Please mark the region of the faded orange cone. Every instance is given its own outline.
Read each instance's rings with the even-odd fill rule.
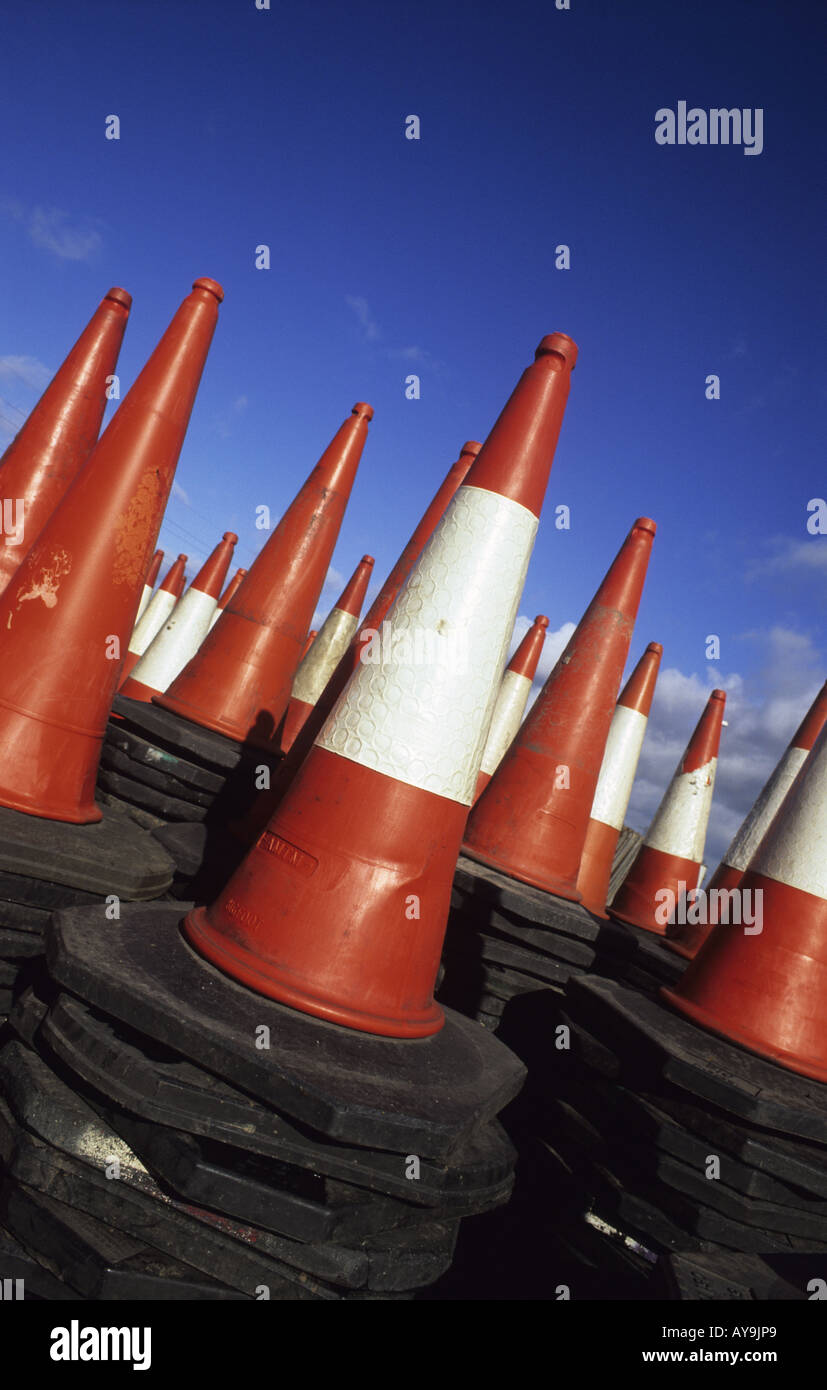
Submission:
[[[313,641],[309,643],[295,674],[290,701],[285,717],[281,737],[281,748],[287,752],[307,719],[348,646],[358,624],[359,616],[374,564],[374,558],[365,554]]]
[[[627,810],[645,734],[663,649],[660,643],[650,643],[619,697],[610,728],[584,845],[577,882],[583,906],[596,915],[606,917],[606,903],[614,855]]]
[[[118,679],[122,650],[135,616],[214,328],[223,291],[212,279],[197,280],[76,479],[0,599],[3,662],[0,671],[0,742],[4,749],[0,777],[0,805],[46,818],[79,823],[99,821],[102,815],[94,800],[95,780],[106,722]]]
[[[667,928],[667,938],[663,944],[688,959],[692,959],[715,924],[716,906],[722,895],[737,887],[827,719],[827,681],[808,711],[786,750],[755,802],[705,889],[706,898],[710,906],[707,923],[688,923]]]
[[[465,854],[503,873],[552,894],[578,902],[577,875],[605,745],[628,652],[655,531],[655,522],[643,517],[635,523],[492,780],[471,813],[463,847]]]
[[[388,613],[390,637],[382,662],[362,661],[264,833],[211,907],[189,912],[183,930],[195,948],[235,979],[298,1010],[358,1030],[399,1038],[425,1037],[438,1031],[445,1020],[433,997],[456,860],[522,588],[567,398],[576,346],[563,334],[544,339]],[[467,636],[466,678],[459,680],[449,659],[418,667],[402,654],[416,632],[435,634],[443,646]]]
[[[247,568],[239,567],[219,598],[215,611],[210,620],[210,630],[215,626],[223,611],[236,592],[247,573]]]
[[[827,726],[823,728],[737,887],[737,897],[752,910],[743,914],[742,924],[720,921],[674,987],[663,992],[665,999],[694,1022],[788,1068],[820,1082],[827,1082],[827,872]]]
[[[198,649],[210,626],[238,537],[233,532],[227,532],[214,550],[130,674],[121,687],[121,694],[131,699],[148,702],[157,694],[163,693]]]
[[[714,689],[638,853],[608,912],[613,918],[661,936],[665,935],[670,903],[677,905],[689,891],[697,887],[712,802],[726,695],[722,690]]]
[[[216,625],[164,695],[157,696],[153,702],[189,721],[234,740],[272,751],[278,726],[286,710],[304,639],[321,592],[367,436],[372,406],[357,402],[266,543]]]
[[[163,549],[156,549],[146,577],[136,617],[136,624],[143,615],[152,596],[154,586],[157,579],[164,556]]]
[[[549,620],[545,615],[536,618],[519,645],[504,674],[491,722],[475,790],[475,803],[490,781],[517,732],[525,710],[544,643]]]
[[[142,656],[170,616],[183,592],[185,581],[185,572],[188,556],[182,552],[172,565],[157,590],[152,596],[143,614],[136,623],[131,634],[120,677],[119,690],[123,686]]]
[[[0,531],[0,595],[4,590],[96,444],[133,297],[123,288],[110,289],[39,401],[0,459],[0,506],[16,508],[13,527],[6,515]]]

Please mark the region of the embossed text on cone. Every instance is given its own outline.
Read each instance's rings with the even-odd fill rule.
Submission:
[[[252,565],[240,586],[225,608],[220,622],[208,633],[197,653],[156,703],[182,717],[240,743],[273,750],[276,731],[286,709],[303,644],[329,566],[373,414],[372,406],[357,402]]]
[[[183,931],[194,946],[233,978],[293,1008],[357,1030],[401,1038],[425,1037],[440,1030],[444,1018],[433,992],[448,914],[453,873],[522,588],[564,411],[576,349],[570,338],[558,333],[544,339],[388,613],[391,642],[380,663],[363,659],[274,816],[214,904],[187,915]],[[409,657],[417,632],[430,641],[432,659],[419,665]]]
[[[90,454],[97,440],[132,301],[131,295],[123,288],[110,289],[81,335],[0,460],[0,497],[17,506],[16,527],[10,532],[0,527],[0,591],[1,595]]]
[[[475,803],[490,781],[517,732],[525,710],[544,643],[549,620],[545,615],[539,615],[521,641],[504,674],[494,709],[475,791]]]
[[[0,805],[52,819],[83,823],[101,819],[93,797],[100,750],[125,647],[134,619],[217,318],[223,292],[214,280],[198,279],[75,480],[0,600],[4,660],[0,672],[0,741],[5,749],[0,776]]]
[[[825,725],[735,891],[742,904],[741,921],[721,919],[690,963],[677,985],[663,994],[672,1005],[695,1022],[783,1066],[821,1082],[827,1082],[827,858],[827,729]]]
[[[598,916],[606,916],[606,904],[613,862],[619,836],[623,827],[646,729],[663,649],[659,643],[650,643],[620,695],[611,724],[586,835],[577,882],[583,906]]]
[[[825,683],[806,715],[726,852],[721,863],[705,888],[707,904],[707,922],[677,924],[667,927],[666,946],[688,959],[693,958],[715,924],[717,907],[721,894],[736,889],[827,719],[827,683]]]
[[[611,917],[662,936],[667,932],[668,900],[662,895],[670,891],[677,905],[685,893],[697,887],[712,802],[726,695],[722,690],[714,690],[693,733],[683,757],[663,798],[630,870],[609,908]]]
[[[470,815],[463,849],[467,855],[528,884],[573,901],[581,899],[576,883],[589,817],[618,690],[629,648],[655,532],[655,522],[643,517],[635,523],[497,771]]]

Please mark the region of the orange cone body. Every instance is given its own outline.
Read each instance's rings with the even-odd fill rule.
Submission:
[[[783,1066],[821,1082],[827,1082],[827,845],[827,726],[823,728],[738,886],[743,923],[721,921],[712,931],[676,986],[663,994],[674,1007],[695,1022]]]
[[[118,690],[122,689],[135,666],[170,616],[183,592],[185,581],[185,571],[188,558],[187,554],[179,554],[158,589],[152,596],[143,614],[134,625],[121,672]]]
[[[131,294],[119,287],[109,291],[42,396],[0,459],[0,498],[7,514],[10,507],[17,506],[13,525],[7,515],[0,531],[0,595],[4,590],[96,444],[106,404],[109,381],[115,369],[132,302]]]
[[[698,884],[713,793],[726,696],[722,690],[714,690],[711,695],[679,765],[632,865],[609,909],[611,917],[661,936],[665,935],[669,913],[664,895],[670,893],[675,904]]]
[[[387,615],[392,638],[380,662],[364,657],[266,829],[212,907],[189,913],[183,929],[194,946],[216,965],[251,988],[312,1015],[362,1031],[407,1038],[428,1036],[442,1027],[443,1015],[433,996],[456,861],[536,529],[565,405],[576,347],[562,334],[544,338],[533,364],[526,370]],[[434,634],[447,656],[468,641],[463,679],[446,658],[424,665],[409,659],[416,632]]]
[[[475,790],[474,803],[490,781],[517,732],[525,710],[544,643],[549,620],[545,615],[535,617],[534,623],[523,638],[505,672],[493,714]]]
[[[121,687],[121,693],[126,697],[148,703],[155,694],[163,693],[197,650],[209,629],[238,537],[233,532],[227,532],[204,564],[188,590],[180,599],[164,625],[158,632]]]
[[[359,616],[374,564],[373,557],[365,555],[313,641],[308,643],[294,678],[290,702],[285,717],[281,737],[281,748],[286,752],[290,748],[321,694],[348,646],[358,624]]]
[[[526,883],[570,900],[579,901],[577,875],[604,749],[627,656],[655,531],[655,522],[643,517],[634,525],[496,773],[470,815],[463,849],[467,855]]]
[[[156,698],[156,703],[190,721],[235,740],[272,750],[276,732],[287,706],[304,639],[321,592],[373,414],[371,406],[357,403],[252,565],[244,580],[225,608],[221,619],[165,694]]]
[[[152,596],[153,589],[159,573],[164,556],[164,551],[158,548],[154,555],[146,577],[136,617],[136,623],[140,620]]]
[[[577,882],[583,906],[596,915],[607,917],[605,907],[614,856],[628,806],[647,725],[663,648],[659,643],[650,643],[619,697],[610,728],[585,840]]]
[[[302,661],[309,651],[318,634],[318,629],[311,629],[307,636],[302,653]]]
[[[740,828],[705,890],[709,906],[707,923],[686,923],[674,928],[667,927],[667,938],[664,945],[688,959],[693,958],[715,924],[715,905],[721,899],[710,895],[717,890],[718,894],[737,888],[745,872],[827,719],[827,683],[825,683]]]
[[[211,618],[210,623],[210,630],[214,627],[225,608],[236,592],[247,573],[247,569],[242,567],[237,569],[234,575],[219,598],[216,609]]]
[[[94,790],[101,744],[127,638],[132,627],[217,317],[222,291],[213,280],[197,280],[86,463],[0,599],[4,659],[0,673],[0,744],[5,748],[0,773],[0,804],[39,816],[78,823],[100,820]]]

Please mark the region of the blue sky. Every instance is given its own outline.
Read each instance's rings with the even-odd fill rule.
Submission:
[[[581,349],[521,613],[546,612],[560,637],[578,619],[636,515],[652,515],[659,529],[629,662],[653,639],[665,644],[664,669],[630,819],[644,827],[713,684],[731,691],[709,851],[721,852],[827,671],[827,538],[807,534],[807,501],[827,492],[825,465],[820,91],[825,24],[821,5],[702,0],[695,4],[531,3],[308,4],[257,11],[253,0],[64,5],[47,1],[6,11],[0,65],[5,142],[0,202],[0,443],[11,435],[110,284],[123,284],[135,297],[119,368],[125,392],[196,275],[218,278],[226,293],[161,539],[167,550],[201,559],[227,527],[239,531],[238,563],[249,562],[263,537],[252,524],[260,502],[280,513],[356,399],[377,410],[322,607],[367,549],[383,578],[464,439],[484,437],[543,333],[561,328]],[[655,112],[684,100],[693,106],[763,109],[764,148],[656,145]],[[554,530],[552,507],[563,501],[572,509],[571,531]],[[705,661],[707,634],[720,635],[721,662]],[[254,269],[255,246],[270,245],[271,270]],[[421,376],[421,400],[405,400],[407,373]],[[556,245],[571,246],[571,270],[555,269]],[[104,139],[105,117],[120,116],[121,140]],[[404,139],[407,115],[421,117],[421,140]],[[705,400],[705,378],[720,375],[721,400]]]

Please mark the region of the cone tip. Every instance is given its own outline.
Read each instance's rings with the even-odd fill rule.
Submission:
[[[371,566],[373,566],[375,562],[375,558],[370,555],[366,554],[363,555],[361,563]]]
[[[663,645],[657,642],[650,642],[647,647],[647,652],[652,652],[662,656],[663,653]]]
[[[121,287],[112,287],[105,296],[105,300],[116,302],[121,305],[129,312],[133,301],[130,293]]]
[[[193,282],[192,290],[203,289],[213,294],[220,304],[223,301],[224,293],[222,286],[214,279],[207,277],[200,277]]]
[[[238,542],[238,537],[234,532],[229,531],[224,533],[222,539],[230,542],[234,545]]]
[[[473,440],[469,440],[464,443],[460,452],[460,456],[467,454],[470,454],[476,456],[479,452],[482,446],[481,442]]]
[[[574,369],[578,355],[578,349],[576,344],[568,335],[561,332],[554,332],[543,337],[535,353],[535,360],[544,355],[555,354],[564,358],[570,370]]]
[[[726,701],[726,692],[720,689],[714,689],[710,697],[711,700],[716,700],[725,703]]]
[[[655,536],[656,533],[656,522],[650,518],[646,517],[639,517],[634,524],[633,529],[640,529],[648,532]]]
[[[177,556],[178,561],[182,561],[186,562],[188,559],[188,555],[182,553]]]
[[[359,418],[364,418],[368,423],[374,418],[374,410],[372,406],[364,402],[357,402],[352,409],[351,414],[355,415]]]
[[[534,620],[534,625],[544,629],[548,628],[549,624],[549,618],[544,615],[537,615]]]

